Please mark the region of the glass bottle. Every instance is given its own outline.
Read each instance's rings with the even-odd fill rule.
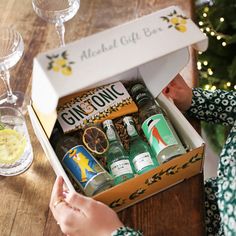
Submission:
[[[130,138],[129,149],[130,159],[133,166],[133,168],[137,174],[141,174],[146,172],[158,166],[157,160],[153,152],[148,144],[144,141],[142,139],[138,134],[135,128],[135,126],[132,117],[128,116],[123,119],[124,123],[128,134]]]
[[[142,129],[148,141],[158,160],[159,164],[166,162],[173,158],[182,154],[186,153],[186,152],[180,140],[175,131],[168,118],[164,113],[158,104],[147,89],[143,84],[135,84],[131,89],[131,93],[133,98],[136,102],[139,109],[139,113],[140,121],[142,125]]]
[[[55,126],[51,136],[50,141],[60,161],[65,168],[70,174],[87,196],[92,196],[109,188],[113,186],[113,182],[112,178],[109,174],[99,163],[84,146],[80,144],[79,138],[70,134],[64,134],[58,122],[56,126]]]
[[[133,170],[130,162],[129,157],[121,142],[113,124],[112,120],[106,120],[103,122],[103,126],[105,130],[107,137],[109,141],[109,148],[106,155],[107,155],[107,161],[108,167],[112,176],[114,177],[114,181],[115,185],[116,185],[129,179],[133,178],[134,176]]]

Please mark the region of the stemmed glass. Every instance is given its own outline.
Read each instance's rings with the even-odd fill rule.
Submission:
[[[5,85],[7,92],[6,94],[0,96],[0,105],[14,106],[16,108],[21,108],[22,105],[24,100],[24,94],[20,92],[14,92],[13,94],[10,84],[10,74],[9,69],[16,65],[22,56],[24,51],[24,47],[23,40],[21,36],[18,32],[11,28],[5,27],[1,27],[0,30],[0,77],[3,81]]]
[[[55,25],[56,30],[59,36],[60,44],[61,47],[65,45],[64,37],[65,31],[64,22],[68,21],[69,20],[73,17],[74,17],[78,10],[80,6],[80,0],[32,0],[32,2],[33,8],[37,15],[39,16],[46,21]]]

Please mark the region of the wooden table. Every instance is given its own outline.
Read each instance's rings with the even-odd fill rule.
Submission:
[[[35,136],[27,115],[26,116],[34,152],[34,162],[28,171],[16,177],[0,177],[0,200],[1,204],[0,217],[0,236],[16,235],[29,236],[58,236],[63,235],[55,221],[48,207],[52,186],[55,179],[55,175],[40,145]],[[200,174],[119,213],[119,215],[125,224],[143,231],[146,236],[169,235],[195,235],[197,236],[204,235],[204,216],[203,185],[202,174]],[[29,102],[33,58],[40,52],[50,49],[58,45],[58,39],[54,27],[41,20],[33,11],[30,0],[0,0],[0,21],[1,25],[12,26],[22,34],[25,45],[25,53],[23,58],[11,72],[13,90],[26,92],[26,101]],[[192,1],[171,0],[167,1],[161,0],[82,0],[79,12],[72,20],[66,23],[66,42],[76,40],[91,34],[122,23],[171,5],[180,5],[187,15],[193,17],[193,8]],[[183,73],[189,85],[196,85],[196,75],[194,55],[192,54],[190,62]],[[0,94],[5,90],[0,82]]]

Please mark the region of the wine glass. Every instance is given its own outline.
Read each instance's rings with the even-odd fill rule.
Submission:
[[[61,47],[65,45],[64,37],[65,31],[64,22],[68,21],[69,20],[73,17],[74,17],[78,10],[80,6],[80,0],[32,0],[32,2],[33,8],[37,15],[46,21],[55,25],[56,30],[59,36],[60,44]]]
[[[14,106],[15,107],[21,109],[24,99],[24,94],[21,92],[14,92],[13,94],[10,84],[10,74],[9,69],[16,65],[22,56],[24,51],[24,47],[23,40],[21,36],[18,32],[11,28],[5,27],[0,27],[0,77],[3,81],[5,85],[7,92],[7,93],[0,96],[0,105]]]
[[[24,117],[21,112],[17,109],[12,107],[0,107],[0,175],[5,176],[11,176],[19,174],[25,171],[31,164],[33,160],[33,153],[31,144],[26,124]]]

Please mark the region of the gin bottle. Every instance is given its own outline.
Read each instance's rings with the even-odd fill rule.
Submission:
[[[135,126],[132,117],[128,116],[123,119],[124,123],[128,134],[130,138],[129,149],[129,153],[131,162],[133,166],[133,168],[137,174],[141,174],[146,172],[158,166],[157,160],[153,152],[148,144],[144,141],[142,139],[138,134],[135,128]]]
[[[109,148],[106,155],[107,155],[107,159],[108,167],[112,176],[114,177],[114,181],[115,185],[116,185],[129,179],[133,178],[134,176],[133,170],[130,162],[129,157],[120,140],[113,124],[112,120],[107,120],[103,122],[103,126],[105,130],[107,137],[109,141]]]
[[[58,158],[64,167],[71,175],[80,187],[83,192],[88,196],[92,196],[109,188],[112,187],[113,183],[112,177],[109,174],[99,163],[84,146],[80,144],[80,140],[75,136],[64,134],[62,130],[59,125],[54,128],[52,135],[50,139],[51,143],[54,148]]]
[[[182,154],[186,153],[186,152],[181,142],[169,120],[147,89],[143,84],[135,84],[131,89],[131,93],[139,108],[139,113],[140,121],[142,125],[142,129],[146,137],[160,164],[170,160],[171,159]]]

